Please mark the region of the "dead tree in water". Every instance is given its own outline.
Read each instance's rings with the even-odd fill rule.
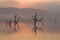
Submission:
[[[33,29],[35,33],[36,36],[37,34],[37,29],[42,31],[44,30],[40,27],[39,29],[36,25],[37,21],[40,21],[40,22],[44,19],[42,18],[39,20],[37,18],[37,13],[35,13],[35,15],[33,19],[34,23],[34,25]]]
[[[10,30],[12,27],[11,25],[12,21],[12,20],[9,20],[9,24]]]
[[[14,26],[15,26],[14,30],[17,31],[18,23],[21,17],[17,17],[17,15],[15,15],[14,18]]]
[[[5,24],[6,22],[6,26],[10,25],[9,26],[10,30],[12,27],[11,25],[12,21],[13,20],[6,20]]]
[[[42,22],[44,18],[42,16],[40,20],[36,20],[39,21],[40,21],[40,22],[42,25],[43,28],[44,24],[43,22]]]

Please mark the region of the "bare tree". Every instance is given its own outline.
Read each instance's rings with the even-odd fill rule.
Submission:
[[[5,21],[6,27],[9,25],[10,29],[12,28],[12,24],[11,26],[12,20],[8,20],[8,19]]]
[[[18,23],[21,17],[18,17],[17,13],[14,17],[14,23],[15,29],[13,30],[17,31]]]
[[[9,20],[9,26],[11,30],[12,26],[12,24],[11,26],[12,20]]]
[[[40,23],[43,19],[43,17],[39,20],[37,18],[37,13],[36,11],[34,18],[33,17],[34,25],[33,29],[35,33],[36,36],[37,34],[37,29],[42,31],[44,30],[40,27],[39,29],[36,25],[38,20],[39,22],[40,20]]]

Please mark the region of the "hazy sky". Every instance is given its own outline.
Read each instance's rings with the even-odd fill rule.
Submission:
[[[58,4],[60,1],[58,0],[0,0],[0,7],[11,7],[24,8],[29,7],[33,7],[37,6],[38,9],[39,8],[41,7],[39,6],[46,6],[45,7],[49,6],[50,3],[54,3],[53,4],[57,2]],[[40,5],[38,6],[36,5]],[[45,4],[46,4],[47,5],[45,5]]]

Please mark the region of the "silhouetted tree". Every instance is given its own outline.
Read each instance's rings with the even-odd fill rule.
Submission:
[[[14,17],[14,21],[15,31],[17,31],[18,23],[21,17],[18,17],[17,13]]]
[[[36,11],[34,18],[33,17],[34,25],[33,29],[35,33],[36,36],[37,34],[37,29],[41,30],[42,31],[44,30],[40,27],[39,29],[36,25],[37,21],[40,21],[40,23],[43,19],[43,17],[39,20],[37,18],[37,13]]]
[[[9,20],[9,26],[11,30],[12,26],[12,24],[11,26],[12,20]]]

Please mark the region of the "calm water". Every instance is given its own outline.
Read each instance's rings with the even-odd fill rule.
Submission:
[[[35,14],[26,15],[22,14],[20,14],[18,15],[22,17],[21,22],[20,24],[19,22],[19,26],[18,30],[17,28],[18,32],[14,32],[14,28],[13,30],[14,27],[12,23],[12,29],[9,28],[9,26],[5,26],[5,21],[6,19],[10,19],[14,20],[14,14],[1,14],[0,17],[0,40],[60,40],[60,18],[59,20],[60,14],[49,14],[49,12],[46,16],[44,13],[43,17],[44,15],[44,20],[43,21],[44,25],[43,29],[44,27],[44,31],[42,32],[38,30],[37,35],[36,37],[35,34],[32,30],[33,26],[32,16]],[[37,26],[40,27],[42,26],[40,22],[37,22]],[[40,14],[39,16],[38,14],[38,19],[41,18]]]

